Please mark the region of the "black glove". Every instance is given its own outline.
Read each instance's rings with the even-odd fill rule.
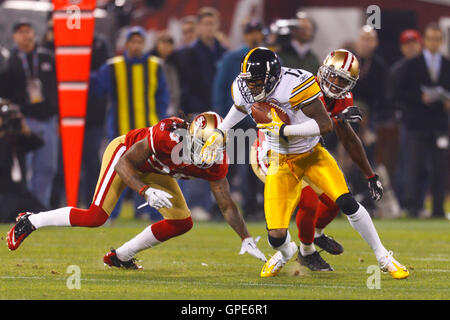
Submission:
[[[381,199],[383,195],[383,188],[381,183],[379,179],[379,176],[375,174],[373,177],[369,178],[368,179],[368,185],[371,196],[371,198],[375,201],[377,201]]]
[[[362,120],[362,115],[358,107],[354,106],[350,106],[345,109],[336,116],[339,119],[343,121],[354,123],[358,122]]]

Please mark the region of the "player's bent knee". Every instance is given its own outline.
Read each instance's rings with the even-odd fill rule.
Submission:
[[[73,208],[70,213],[70,222],[72,226],[91,227],[97,227],[101,226],[108,220],[109,216],[102,208],[94,205],[91,205],[89,209],[86,210],[84,209]]]
[[[188,218],[182,219],[165,219],[156,223],[152,225],[152,231],[154,235],[157,240],[162,242],[174,237],[179,236],[189,231],[193,226],[193,222],[190,216]]]
[[[346,193],[337,198],[336,203],[342,212],[347,215],[350,215],[355,214],[359,207],[358,203],[350,193]]]

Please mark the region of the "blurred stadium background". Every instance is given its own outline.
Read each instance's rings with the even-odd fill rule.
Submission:
[[[384,61],[386,74],[393,64],[402,58],[399,39],[403,30],[412,29],[422,32],[431,23],[437,23],[443,34],[442,55],[450,55],[450,0],[338,0],[285,0],[281,1],[263,0],[230,0],[226,1],[212,0],[98,0],[94,13],[95,21],[95,34],[104,36],[111,50],[110,56],[123,55],[127,32],[131,26],[142,26],[146,31],[146,52],[154,49],[158,35],[164,30],[173,38],[175,52],[182,46],[182,28],[184,19],[189,16],[195,16],[202,7],[214,7],[220,12],[220,26],[217,37],[227,51],[236,50],[244,44],[244,29],[247,22],[258,21],[263,25],[264,44],[277,50],[290,41],[294,31],[299,29],[297,12],[301,12],[314,22],[314,30],[308,42],[309,48],[320,62],[333,49],[342,47],[353,48],[363,26],[375,22],[380,24],[376,31],[379,41],[374,53]],[[396,217],[405,216],[403,196],[404,182],[398,182],[399,171],[405,164],[400,154],[404,146],[401,137],[402,120],[393,106],[387,106],[390,117],[384,121],[385,136],[370,126],[368,132],[361,132],[373,165],[384,181],[386,189],[385,199],[379,204],[365,204],[371,207],[375,217]],[[9,0],[0,2],[0,67],[7,64],[9,52],[13,47],[12,26],[25,17],[35,28],[37,42],[45,41],[53,8],[51,1],[34,1]],[[259,181],[252,178],[248,168],[232,170],[231,175],[234,194],[248,218],[263,219],[261,185]],[[354,192],[359,195],[359,200],[369,202],[365,183],[345,156],[341,155],[338,144],[333,137],[328,137],[330,149],[335,153],[346,173]],[[427,217],[431,215],[432,200],[430,176],[431,164],[427,164],[424,169],[422,200],[424,204],[417,216]],[[64,175],[60,162],[54,184],[50,207],[58,207],[65,204],[65,196],[62,192]],[[199,209],[198,219],[213,219],[218,217],[213,205]],[[79,201],[84,207],[89,204],[89,189],[81,178]],[[356,92],[355,99],[363,106],[370,103]],[[383,89],[386,83],[380,83],[376,93],[382,97],[386,94]],[[211,103],[211,108],[225,116],[224,112]],[[251,181],[250,186],[243,187],[243,178]],[[104,132],[102,149],[108,139]],[[178,108],[183,112],[183,98]],[[447,169],[447,187],[450,179]],[[450,167],[447,156],[445,166]],[[235,173],[247,170],[243,175]],[[445,211],[449,211],[447,199]],[[154,213],[151,219],[159,219]],[[445,195],[449,199],[448,187]],[[78,1],[67,2],[76,5]],[[380,10],[380,16],[373,17]],[[185,195],[189,203],[189,195]],[[254,203],[249,205],[246,201]]]

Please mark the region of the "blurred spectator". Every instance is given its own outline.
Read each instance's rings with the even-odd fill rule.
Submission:
[[[197,18],[194,16],[187,16],[182,19],[181,24],[181,30],[182,36],[180,48],[191,46],[197,38],[196,28],[197,26]]]
[[[282,44],[277,53],[282,62],[282,66],[286,67],[306,70],[314,74],[316,74],[319,68],[320,64],[319,60],[315,53],[311,51],[311,43],[314,37],[316,27],[313,21],[305,13],[301,11],[297,13],[297,22],[296,27],[293,28],[291,32],[291,38],[289,42]]]
[[[379,45],[377,31],[371,27],[366,25],[361,28],[358,39],[355,43],[355,52],[358,58],[361,70],[358,82],[353,90],[355,100],[362,100],[368,106],[370,115],[370,123],[371,129],[376,129],[374,125],[389,118],[388,109],[385,102],[385,84],[387,72],[387,67],[384,61],[375,51]]]
[[[163,31],[157,36],[155,48],[149,53],[160,58],[165,62],[162,65],[166,78],[170,96],[168,109],[167,112],[168,115],[178,115],[180,106],[180,97],[181,93],[178,70],[177,69],[174,52],[175,47],[174,44],[174,39],[167,31]]]
[[[396,160],[393,164],[394,169],[393,184],[394,189],[402,208],[405,205],[404,200],[405,178],[406,173],[404,164],[407,162],[408,157],[407,152],[408,148],[406,144],[406,132],[403,120],[403,114],[408,106],[404,106],[399,99],[400,76],[405,65],[409,60],[421,54],[422,48],[422,39],[421,35],[417,30],[407,29],[400,34],[399,40],[400,50],[403,57],[393,64],[389,70],[386,95],[389,106],[395,111],[395,118],[397,121],[399,134],[396,142],[397,148],[397,156]],[[422,191],[421,193],[422,205],[426,189],[426,183],[421,183]],[[425,168],[422,169],[423,181],[428,181]]]
[[[27,125],[19,108],[0,98],[0,201],[2,204],[2,209],[0,213],[0,223],[10,222],[14,221],[18,213],[26,211],[40,212],[48,209],[28,190],[26,182],[26,167],[25,154],[30,151],[40,148],[44,143],[42,139],[31,131]]]
[[[6,69],[7,65],[7,61],[10,55],[10,54],[9,50],[1,46],[0,47],[0,72],[4,71]]]
[[[431,24],[424,30],[424,49],[420,55],[407,61],[403,69],[399,83],[399,96],[405,107],[404,120],[406,128],[407,145],[409,151],[406,164],[406,205],[409,216],[416,217],[422,209],[420,202],[423,182],[422,175],[424,168],[428,168],[431,184],[431,193],[433,200],[432,217],[444,217],[444,202],[446,187],[449,136],[448,138],[448,119],[450,107],[450,61],[439,53],[443,40],[443,35],[437,24]]]
[[[125,52],[121,55],[110,59],[96,72],[91,73],[90,91],[98,97],[110,97],[110,105],[107,112],[106,122],[108,141],[127,133],[133,129],[153,126],[162,118],[166,117],[169,96],[164,73],[161,66],[161,62],[159,58],[144,53],[146,33],[142,27],[131,27],[126,34]],[[151,213],[154,220],[162,218],[158,212],[147,206],[144,208],[136,211],[134,215],[139,216],[145,213]],[[120,210],[123,197],[130,191],[127,189],[110,217],[112,219],[116,218]],[[141,197],[133,192],[132,196],[135,202],[135,208],[142,202]]]
[[[220,25],[220,13],[214,8],[204,7],[199,10],[197,17],[197,34],[198,38],[192,45],[177,52],[180,74],[180,80],[182,92],[181,97],[182,104],[181,107],[184,113],[188,115],[194,115],[211,109],[212,105],[212,87],[216,71],[216,65],[226,50],[216,38]]]
[[[234,80],[239,73],[241,60],[250,50],[256,47],[263,46],[264,42],[263,24],[258,21],[251,21],[246,23],[243,29],[245,43],[242,47],[230,52],[227,52],[218,63],[217,72],[214,82],[213,91],[213,102],[214,110],[224,118],[233,104],[233,100],[231,94],[231,87]],[[238,191],[242,197],[242,201],[241,205],[247,217],[250,215],[261,216],[263,213],[262,203],[258,206],[257,196],[259,191],[262,194],[263,186],[259,179],[254,175],[250,166],[242,164],[234,164],[229,166],[228,180],[229,178],[232,192]],[[246,130],[255,126],[254,122],[247,116],[244,120],[239,123],[235,129],[239,128]],[[241,150],[241,146],[234,145]],[[246,159],[249,159],[247,154]]]
[[[54,56],[50,51],[36,44],[35,32],[31,23],[26,20],[20,20],[13,25],[13,34],[14,46],[6,69],[2,77],[6,80],[2,88],[4,92],[3,96],[19,106],[31,131],[41,137],[44,142],[42,147],[27,154],[27,165],[30,190],[46,207],[50,207],[50,200],[54,176],[56,172],[58,155],[58,105],[57,86]]]
[[[352,91],[353,92],[355,105],[364,109],[365,121],[361,122],[360,126],[359,133],[364,143],[369,160],[377,172],[385,172],[387,168],[383,167],[386,162],[385,157],[394,153],[392,141],[392,130],[388,127],[392,124],[388,122],[391,118],[387,112],[390,109],[386,106],[385,93],[385,84],[388,69],[383,59],[374,52],[378,46],[378,36],[376,31],[372,26],[365,25],[360,30],[359,35],[354,44],[354,50],[360,64],[360,72],[359,79]],[[352,169],[349,179],[354,187],[352,191],[362,196],[361,202],[364,206],[375,209],[375,203],[370,199],[365,182],[366,178],[362,176],[361,172]],[[389,184],[388,177],[379,177],[384,184]]]
[[[176,54],[179,71],[181,88],[181,111],[190,119],[197,114],[212,109],[212,89],[214,80],[216,73],[216,64],[222,57],[226,50],[217,38],[220,26],[220,14],[217,9],[210,7],[203,7],[198,10],[196,27],[197,39],[189,46],[178,50]],[[180,180],[180,187],[185,195],[194,220],[207,220],[211,218],[210,213],[214,205],[208,182],[198,179],[184,181]]]

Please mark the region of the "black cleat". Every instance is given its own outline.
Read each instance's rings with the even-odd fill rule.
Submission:
[[[29,212],[25,212],[19,214],[16,219],[16,223],[10,230],[7,235],[7,242],[9,250],[16,250],[27,236],[28,236],[36,229],[31,223],[28,218],[33,213]]]
[[[143,269],[143,267],[135,263],[136,259],[134,258],[130,260],[126,261],[121,261],[117,256],[115,249],[111,249],[103,258],[104,264],[110,266],[108,267],[113,267],[129,269],[133,269],[138,270]]]
[[[333,239],[324,234],[314,239],[314,245],[316,245],[322,249],[330,254],[334,255],[338,255],[343,254],[344,250],[343,246]]]
[[[308,268],[313,271],[333,271],[334,269],[320,256],[319,252],[315,251],[313,254],[304,256],[302,255],[301,254],[299,249],[297,260],[300,264]]]

